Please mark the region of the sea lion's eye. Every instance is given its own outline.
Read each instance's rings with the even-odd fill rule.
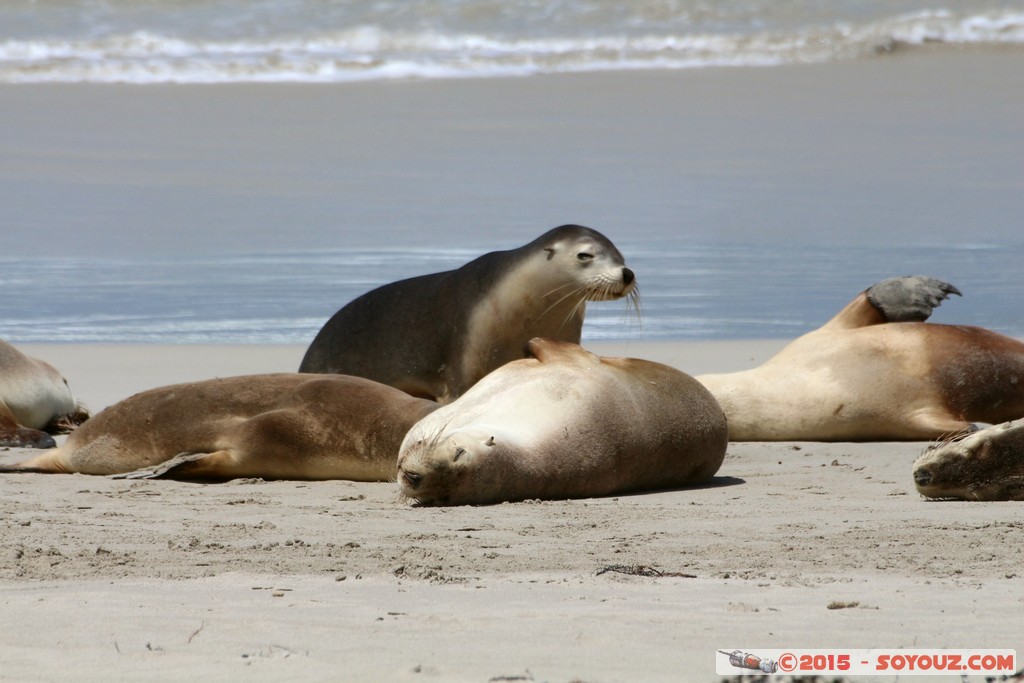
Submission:
[[[593,254],[585,252],[581,252],[577,254],[577,259],[580,261],[588,261],[594,258]]]
[[[457,447],[454,454],[453,461],[458,461],[458,460],[466,451],[465,449],[461,447]]]

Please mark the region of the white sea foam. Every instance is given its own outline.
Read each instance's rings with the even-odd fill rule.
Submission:
[[[224,40],[186,38],[147,29],[74,38],[4,39],[0,30],[0,82],[116,82],[139,83],[327,82],[420,78],[488,77],[620,69],[662,69],[719,66],[764,66],[849,59],[884,51],[898,45],[913,46],[928,43],[975,44],[1024,44],[1024,12],[1009,11],[959,16],[944,10],[927,10],[859,24],[847,21],[793,28],[756,31],[732,28],[716,32],[705,31],[633,34],[622,32],[537,37],[431,30],[388,30],[372,25],[308,34],[297,33]]]

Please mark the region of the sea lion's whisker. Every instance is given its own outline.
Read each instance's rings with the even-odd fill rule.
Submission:
[[[580,299],[576,304],[571,311],[570,311],[562,322],[559,328],[559,333],[564,328],[567,323],[571,320],[586,303],[587,299]]]
[[[568,282],[552,289],[543,295],[544,299],[558,292],[567,288],[572,287],[578,287],[578,284],[574,282]]]
[[[635,314],[635,321],[638,327],[642,325],[642,314],[639,290],[635,287],[626,297],[626,319],[632,324]]]
[[[446,429],[448,423],[446,423],[439,425],[435,432],[432,433],[427,442],[427,450],[433,450],[437,446],[445,429]]]
[[[577,287],[548,306],[537,318],[542,318],[553,309],[571,296],[580,292],[585,291],[586,287]],[[580,303],[586,302],[586,297],[580,299],[573,308],[573,312],[578,310]]]

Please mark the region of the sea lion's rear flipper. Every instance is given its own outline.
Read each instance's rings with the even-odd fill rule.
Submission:
[[[600,358],[577,344],[546,337],[537,337],[530,340],[527,344],[526,351],[527,357],[534,357],[543,364],[558,361],[575,361],[593,365],[600,364]]]
[[[952,294],[961,295],[960,291],[953,285],[929,276],[906,276],[886,279],[876,283],[860,294],[827,323],[825,327],[852,328],[895,322],[923,322],[929,318],[933,310]]]
[[[191,480],[223,480],[232,478],[232,475],[224,473],[223,468],[224,460],[231,457],[226,451],[217,451],[213,453],[182,453],[154,466],[143,468],[130,472],[113,475],[110,478],[121,479],[155,479],[159,478]]]
[[[885,316],[887,322],[923,322],[929,318],[933,310],[952,294],[962,296],[961,292],[953,285],[929,276],[907,276],[883,280],[868,288],[865,293],[869,302]]]
[[[0,474],[26,474],[30,473],[45,474],[55,474],[65,471],[55,467],[50,467],[43,465],[37,465],[26,463],[12,465],[0,465]],[[35,458],[34,460],[29,462],[35,462]]]
[[[31,448],[47,449],[56,447],[56,442],[53,437],[42,431],[29,428],[19,425],[14,415],[4,403],[0,400],[0,447]]]

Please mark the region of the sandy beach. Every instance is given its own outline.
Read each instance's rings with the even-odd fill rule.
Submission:
[[[77,475],[21,475],[0,477],[0,589],[3,680],[229,680],[556,681],[715,680],[715,651],[748,648],[1019,648],[1019,629],[1008,626],[1024,606],[1020,580],[1024,527],[1021,504],[926,502],[914,491],[909,468],[923,443],[731,444],[724,465],[710,487],[607,498],[432,509],[401,505],[391,483],[238,481],[216,485],[160,481],[129,482]],[[298,363],[302,347],[238,347],[38,345],[24,350],[60,365],[82,398],[96,410],[141,388],[206,377],[275,371]],[[695,373],[752,366],[772,354],[782,342],[594,344],[600,354],[650,357]],[[621,566],[658,570],[661,577],[606,571]],[[3,463],[17,462],[29,451],[0,451]]]

